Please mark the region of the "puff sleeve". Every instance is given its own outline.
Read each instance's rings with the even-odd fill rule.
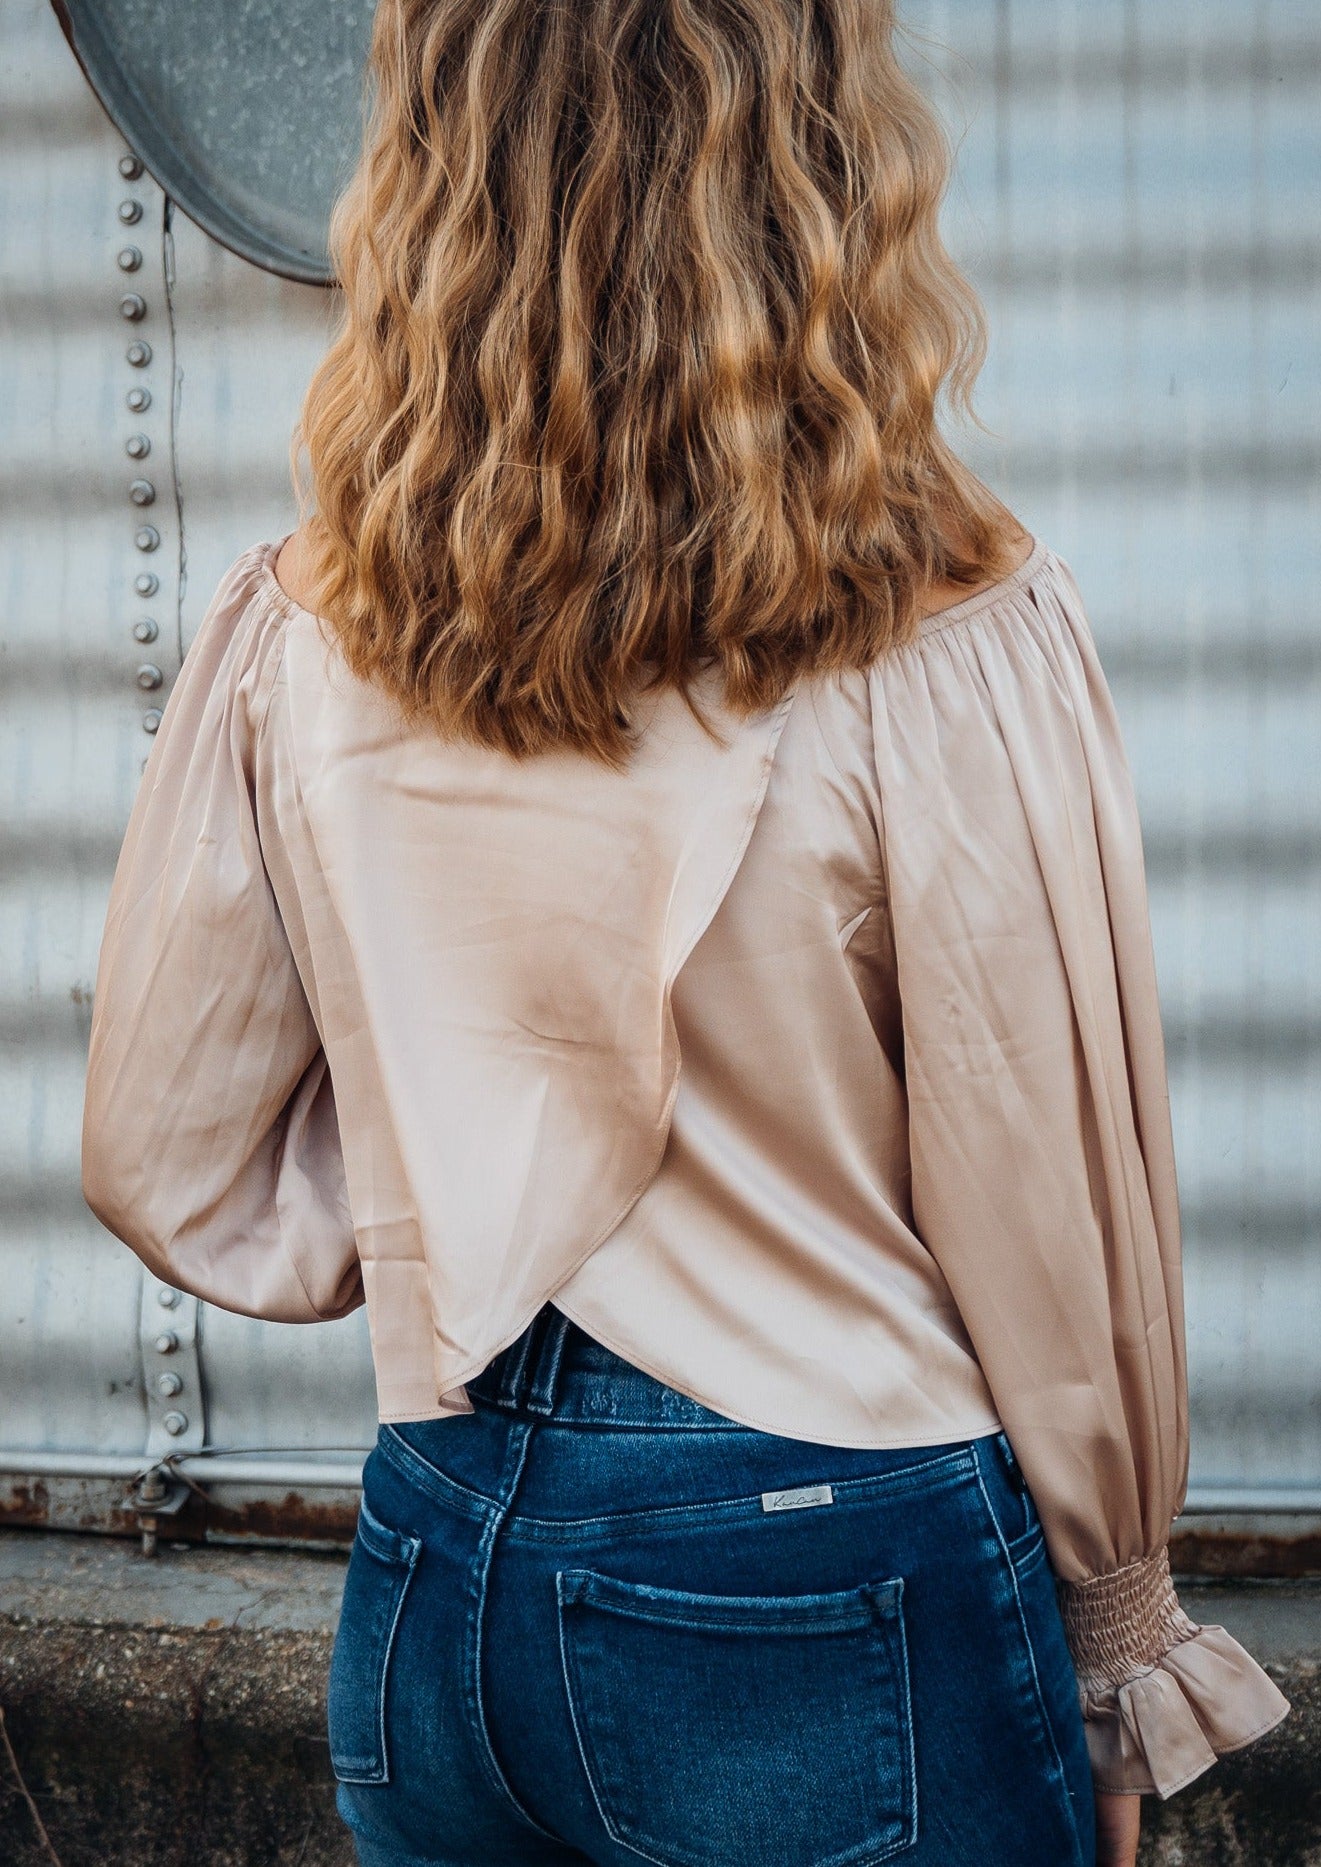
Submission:
[[[1052,553],[1042,575],[921,635],[877,664],[869,677],[885,865],[901,1006],[915,1226],[949,1282],[1042,1521],[1078,1683],[1095,1783],[1104,1790],[1172,1795],[1218,1759],[1274,1727],[1291,1708],[1272,1680],[1222,1626],[1196,1624],[1179,1605],[1167,1566],[1169,1530],[1185,1499],[1189,1449],[1180,1224],[1164,1051],[1138,813],[1115,712],[1072,572]]]
[[[220,1307],[273,1320],[307,1322],[338,1317],[363,1299],[328,1064],[263,859],[259,827],[264,791],[282,778],[262,733],[280,675],[283,618],[258,577],[263,546],[241,555],[223,577],[181,666],[136,794],[111,886],[95,984],[81,1141],[82,1191],[94,1214],[159,1276]]]

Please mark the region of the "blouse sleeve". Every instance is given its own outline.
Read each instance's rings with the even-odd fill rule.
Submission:
[[[227,571],[186,655],[161,720],[135,799],[111,887],[95,985],[82,1134],[82,1189],[89,1207],[156,1275],[220,1307],[273,1320],[308,1322],[341,1316],[363,1301],[328,1065],[263,860],[257,824],[262,789],[274,781],[263,739],[264,720],[280,670],[283,619],[255,578],[262,547],[253,547]]]
[[[1276,1685],[1223,1626],[1196,1624],[1180,1607],[1168,1573],[1168,1534],[1185,1498],[1189,1449],[1180,1224],[1164,1051],[1137,805],[1112,701],[1072,574],[1056,556],[1043,575],[883,658],[870,675],[880,809],[902,1016],[915,1226],[946,1277],[1041,1518],[1077,1679],[1095,1783],[1105,1791],[1175,1793],[1218,1759],[1275,1727],[1291,1707]]]

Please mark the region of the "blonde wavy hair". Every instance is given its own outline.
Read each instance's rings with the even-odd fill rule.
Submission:
[[[920,591],[937,582],[974,586],[1008,572],[1012,515],[954,455],[936,427],[938,394],[966,413],[986,349],[982,308],[937,233],[951,154],[938,118],[896,59],[889,0],[379,0],[371,42],[364,151],[331,219],[331,255],[343,296],[339,331],[311,381],[291,450],[314,602],[354,671],[395,695],[408,717],[520,757],[569,746],[621,767],[636,736],[635,699],[658,684],[674,684],[704,720],[692,683],[714,669],[729,708],[744,715],[776,703],[800,676],[864,666],[915,632]]]

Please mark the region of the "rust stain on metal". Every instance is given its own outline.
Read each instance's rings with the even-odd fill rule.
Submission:
[[[356,1493],[310,1495],[293,1490],[224,1506],[195,1490],[162,1530],[162,1537],[181,1542],[242,1541],[305,1547],[347,1548],[353,1540],[357,1515]],[[1230,1528],[1176,1528],[1170,1542],[1171,1567],[1182,1576],[1295,1578],[1321,1575],[1321,1531],[1310,1527],[1296,1535],[1251,1533]],[[0,1482],[0,1524],[139,1537],[143,1520],[128,1488],[114,1483],[74,1485],[37,1476],[14,1476]]]
[[[208,1530],[228,1536],[260,1537],[283,1542],[347,1545],[352,1542],[357,1522],[357,1495],[349,1502],[324,1497],[313,1502],[307,1495],[289,1491],[281,1498],[268,1497],[247,1502],[238,1507],[221,1507],[208,1500],[206,1510]]]
[[[314,1547],[347,1547],[353,1540],[357,1515],[356,1497],[326,1495],[315,1500],[291,1490],[282,1497],[265,1497],[226,1507],[194,1491],[176,1514],[162,1521],[161,1540],[204,1543],[209,1540],[240,1540]],[[71,1487],[37,1477],[12,1477],[0,1485],[0,1524],[140,1537],[143,1513],[134,1507],[129,1488],[110,1485]]]
[[[1294,1578],[1321,1575],[1321,1533],[1311,1529],[1296,1535],[1275,1533],[1264,1535],[1226,1529],[1176,1529],[1170,1539],[1170,1567],[1179,1573],[1198,1576],[1287,1577]]]

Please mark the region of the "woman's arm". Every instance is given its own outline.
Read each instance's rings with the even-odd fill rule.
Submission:
[[[281,671],[283,616],[258,576],[263,546],[255,546],[231,565],[213,598],[172,690],[135,799],[111,889],[96,978],[82,1133],[82,1192],[96,1215],[161,1277],[221,1307],[271,1319],[310,1322],[342,1315],[364,1300],[328,1065],[264,864],[256,818],[266,773],[262,735]]]
[[[1180,1608],[1168,1575],[1168,1533],[1186,1491],[1189,1446],[1179,1212],[1164,1054],[1138,813],[1115,713],[1072,574],[1052,555],[1028,585],[884,659],[873,675],[873,710],[880,814],[902,1009],[915,1225],[948,1280],[1043,1522],[1075,1665],[1097,1789],[1167,1796],[1284,1717],[1289,1702],[1223,1627],[1199,1627]]]

